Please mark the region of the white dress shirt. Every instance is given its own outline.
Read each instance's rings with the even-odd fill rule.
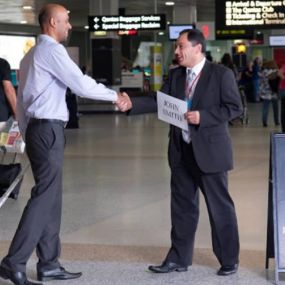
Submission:
[[[17,106],[17,117],[22,135],[24,137],[29,118],[48,119],[58,119],[64,121],[68,121],[68,111],[65,99],[66,90],[68,86],[76,95],[86,98],[109,101],[117,101],[117,93],[113,90],[109,89],[102,84],[98,84],[95,80],[88,76],[83,74],[77,65],[72,61],[63,45],[54,40],[51,36],[41,34],[38,38],[38,42],[25,56],[22,60],[20,66]]]
[[[197,84],[202,70],[205,64],[206,60],[205,56],[200,62],[193,67],[191,68],[186,68],[186,77],[189,69],[193,76],[194,73],[194,77],[192,79],[193,84],[191,87],[191,94],[185,94],[192,97],[193,95]],[[191,138],[190,129],[188,125],[188,130],[182,130],[182,136],[184,141],[189,144],[191,140]],[[194,81],[195,79],[195,83]]]
[[[203,59],[197,64],[193,67],[191,68],[187,68],[186,71],[187,73],[188,69],[192,71],[191,72],[195,74],[194,78],[194,80],[197,75],[198,77],[201,72],[205,64],[206,60],[206,59],[204,56]],[[196,82],[195,87],[197,83],[198,82]],[[193,91],[194,93],[194,88]]]

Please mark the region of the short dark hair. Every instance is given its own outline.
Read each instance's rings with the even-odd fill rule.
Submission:
[[[206,53],[206,42],[205,38],[203,34],[200,30],[196,29],[184,29],[178,34],[181,35],[186,33],[187,34],[187,38],[189,42],[190,42],[194,45],[201,44],[202,48],[202,52],[205,53]]]
[[[47,10],[45,5],[40,11],[38,17],[38,21],[41,28],[42,30],[45,22],[46,23],[47,22],[49,17],[49,13],[47,12],[48,8]]]

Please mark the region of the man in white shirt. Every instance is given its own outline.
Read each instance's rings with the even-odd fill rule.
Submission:
[[[82,272],[74,273],[66,271],[60,264],[58,259],[60,254],[60,241],[59,234],[60,230],[62,199],[62,172],[64,145],[64,126],[68,119],[68,112],[65,100],[66,87],[68,87],[77,95],[88,98],[115,102],[121,111],[125,111],[132,107],[127,93],[118,94],[84,74],[69,57],[65,49],[60,43],[66,40],[71,26],[69,19],[68,12],[63,6],[55,4],[48,4],[41,9],[39,16],[39,21],[42,33],[39,37],[38,42],[23,59],[20,66],[20,77],[18,93],[17,116],[22,134],[26,141],[26,148],[35,180],[35,185],[32,189],[31,197],[27,204],[15,235],[9,249],[8,255],[2,261],[0,267],[0,277],[11,280],[15,285],[29,285],[38,284],[28,280],[26,276],[26,264],[35,248],[38,256],[37,275],[39,281],[75,279],[81,276]]]

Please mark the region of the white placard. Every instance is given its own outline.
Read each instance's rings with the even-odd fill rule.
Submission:
[[[158,113],[158,117],[159,119],[168,123],[176,126],[184,130],[188,130],[188,124],[184,116],[184,115],[187,111],[187,105],[186,101],[181,100],[168,95],[159,91],[157,91],[157,99]]]

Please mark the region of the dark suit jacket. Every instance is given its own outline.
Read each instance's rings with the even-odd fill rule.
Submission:
[[[200,113],[200,125],[190,125],[191,140],[195,157],[198,165],[203,172],[208,173],[220,172],[229,170],[233,168],[232,146],[228,128],[228,122],[241,114],[242,110],[241,99],[233,72],[229,69],[221,65],[211,63],[206,61],[195,89],[193,97],[192,110],[198,110]],[[162,88],[161,91],[167,94],[185,101],[185,81],[186,71],[184,67],[179,67],[169,71],[169,78]],[[169,135],[169,143],[168,156],[171,169],[178,165],[181,159],[181,129],[171,125]],[[132,98],[133,107],[129,114],[138,114],[152,111],[156,111],[156,96],[150,96],[143,98]]]

